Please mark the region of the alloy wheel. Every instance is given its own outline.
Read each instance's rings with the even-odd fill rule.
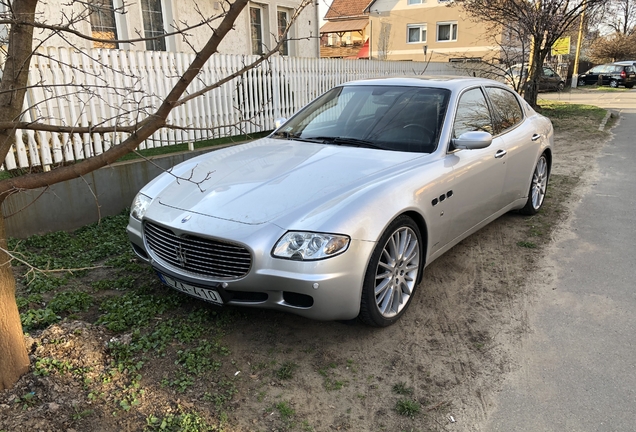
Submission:
[[[375,278],[375,294],[376,304],[381,315],[386,318],[390,318],[400,313],[407,304],[414,290],[419,269],[420,249],[417,236],[411,228],[403,226],[397,229],[389,238],[384,246],[377,266]]]
[[[535,209],[539,209],[541,206],[545,197],[548,178],[548,167],[546,158],[542,155],[537,164],[533,175],[531,191],[532,195],[532,204]]]

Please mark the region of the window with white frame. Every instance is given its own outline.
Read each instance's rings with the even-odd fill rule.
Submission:
[[[142,17],[144,28],[144,38],[153,38],[146,41],[146,49],[154,51],[166,51],[166,43],[165,38],[160,36],[165,34],[164,28],[163,15],[161,0],[141,0]]]
[[[419,4],[425,3],[425,0],[407,0],[407,3],[408,5]]]
[[[250,30],[251,34],[252,54],[263,55],[263,12],[262,8],[255,6],[250,6]]]
[[[437,41],[441,42],[448,41],[457,41],[457,35],[458,29],[457,22],[438,22],[437,25]]]
[[[279,40],[282,39],[286,29],[289,23],[290,16],[288,10],[282,9],[277,9],[277,20],[278,36]],[[291,28],[285,37],[286,40],[282,43],[280,48],[279,53],[284,56],[289,56],[289,40],[292,36],[291,35]]]
[[[407,43],[425,43],[427,40],[427,24],[408,24],[407,27]]]
[[[113,0],[93,0],[88,5],[90,14],[90,18],[92,37],[99,39],[116,40],[118,37],[117,33]],[[117,49],[119,45],[115,42],[102,42],[94,41],[92,45],[96,48],[106,48]]]

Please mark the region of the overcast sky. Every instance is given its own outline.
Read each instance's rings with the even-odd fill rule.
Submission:
[[[319,1],[319,5],[320,25],[321,27],[324,23],[324,17],[328,10],[329,6],[332,2],[332,0],[317,0]]]

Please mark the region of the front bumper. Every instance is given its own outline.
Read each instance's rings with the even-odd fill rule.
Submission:
[[[239,279],[223,280],[189,274],[161,260],[149,249],[144,237],[142,223],[131,216],[127,230],[129,238],[137,255],[159,272],[172,278],[194,286],[212,288],[221,294],[224,304],[273,309],[291,312],[308,318],[320,320],[345,320],[355,318],[359,313],[362,285],[368,261],[374,246],[373,242],[352,240],[346,252],[334,257],[317,261],[296,261],[271,257],[271,248],[286,231],[272,224],[248,225],[163,207],[162,212],[147,213],[146,217],[153,222],[170,229],[177,234],[185,233],[243,244],[252,254],[252,264],[248,273]],[[185,216],[190,216],[186,227],[180,225]]]

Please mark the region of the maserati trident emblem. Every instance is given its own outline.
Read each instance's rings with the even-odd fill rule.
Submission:
[[[178,245],[175,249],[175,252],[176,258],[181,266],[184,267],[187,263],[186,252],[182,247],[182,245]]]
[[[183,217],[181,221],[181,223],[185,223],[191,219],[191,215],[186,215],[188,216]]]

